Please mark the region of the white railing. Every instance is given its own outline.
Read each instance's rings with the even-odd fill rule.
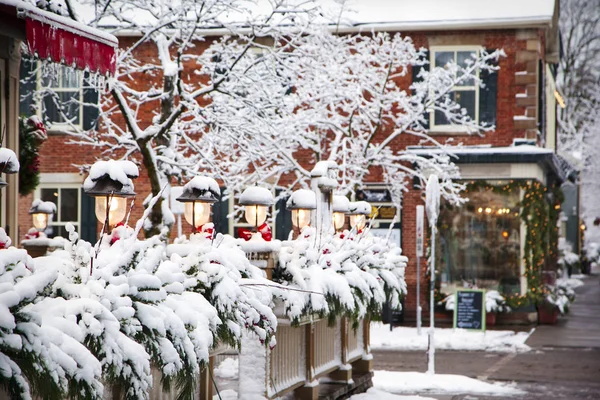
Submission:
[[[361,320],[356,330],[349,326],[348,329],[347,362],[352,362],[356,360],[361,357],[364,353],[364,321]]]
[[[269,397],[276,397],[282,393],[302,384],[306,381],[306,338],[304,326],[295,328],[288,326],[279,325],[276,333],[277,341],[277,346],[271,351],[270,358],[270,380]]]
[[[314,360],[314,376],[316,377],[337,368],[341,365],[341,322],[339,318],[333,327],[328,326],[328,320],[321,320],[315,323],[314,330],[315,349]]]

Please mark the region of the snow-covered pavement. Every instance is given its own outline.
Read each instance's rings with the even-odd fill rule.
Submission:
[[[398,394],[445,394],[452,395],[459,394],[482,395],[507,396],[523,394],[523,392],[512,385],[501,383],[490,383],[460,375],[446,374],[434,374],[430,375],[426,373],[414,372],[382,371],[375,371],[373,382],[374,388],[383,392]]]
[[[443,350],[483,351],[508,353],[527,352],[531,348],[524,343],[534,329],[528,332],[498,331],[475,332],[462,329],[442,328],[435,328],[435,343],[436,349]],[[373,322],[371,326],[371,350],[419,351],[427,349],[428,343],[427,328],[422,329],[421,335],[417,335],[417,329],[408,327],[396,327],[390,332],[389,325]]]

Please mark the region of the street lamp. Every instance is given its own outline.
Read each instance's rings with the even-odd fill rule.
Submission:
[[[193,231],[195,234],[198,228],[210,221],[211,205],[218,201],[221,193],[219,185],[213,178],[202,176],[196,176],[184,186],[182,194],[176,200],[185,204],[184,209],[184,216],[187,222],[192,225]]]
[[[334,230],[338,231],[344,228],[346,215],[349,211],[350,207],[350,202],[348,198],[344,196],[338,195],[333,195],[333,206],[332,204]]]
[[[305,189],[300,189],[292,193],[286,204],[286,208],[292,211],[292,225],[301,231],[302,229],[310,224],[311,216],[311,210],[316,209],[316,197],[313,191]]]
[[[29,213],[32,217],[32,222],[34,227],[40,232],[44,231],[48,225],[49,219],[51,221],[52,215],[56,213],[56,205],[51,202],[45,202],[37,198],[32,204]]]
[[[352,228],[358,231],[363,230],[366,225],[367,217],[371,214],[372,208],[368,202],[364,201],[358,201],[356,202],[350,202],[350,205],[348,215],[350,215],[350,224]]]
[[[271,192],[265,188],[257,186],[252,186],[245,189],[241,195],[239,200],[239,204],[245,206],[245,218],[247,222],[255,227],[256,229],[264,223],[267,217],[268,207],[274,205],[274,200]]]
[[[94,164],[90,170],[89,175],[84,182],[84,192],[89,195],[95,198],[95,214],[98,221],[104,224],[107,231],[110,226],[115,226],[125,218],[127,210],[127,198],[134,197],[135,195],[132,179],[138,177],[139,173],[136,165],[130,161],[118,161],[111,160],[107,161],[99,161]]]
[[[20,165],[17,158],[16,154],[11,150],[7,148],[0,148],[0,173],[14,174],[19,172]],[[9,184],[0,177],[0,188],[3,188]]]

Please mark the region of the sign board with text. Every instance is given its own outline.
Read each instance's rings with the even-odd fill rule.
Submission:
[[[454,317],[454,328],[460,328],[464,329],[485,331],[486,310],[485,305],[485,291],[477,289],[464,289],[460,290],[457,290],[455,294]]]

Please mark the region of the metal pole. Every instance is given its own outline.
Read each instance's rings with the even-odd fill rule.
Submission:
[[[424,208],[422,205],[418,205],[416,209],[416,248],[417,264],[416,269],[417,275],[416,300],[417,332],[419,336],[421,335],[422,317],[422,309],[420,299],[420,276],[421,272],[420,265],[420,259],[423,255],[424,241]]]
[[[421,327],[422,323],[421,316],[422,307],[421,309],[420,296],[420,256],[418,252],[417,255],[417,279],[416,292],[417,290],[416,297],[417,305],[416,309],[417,317],[417,332],[420,337],[421,334]]]
[[[434,303],[435,267],[435,247],[436,227],[434,222],[431,226],[432,232],[432,238],[431,242],[432,248],[431,255],[430,278],[430,320],[429,339],[428,360],[428,367],[427,374],[435,374],[435,356],[434,333]]]

